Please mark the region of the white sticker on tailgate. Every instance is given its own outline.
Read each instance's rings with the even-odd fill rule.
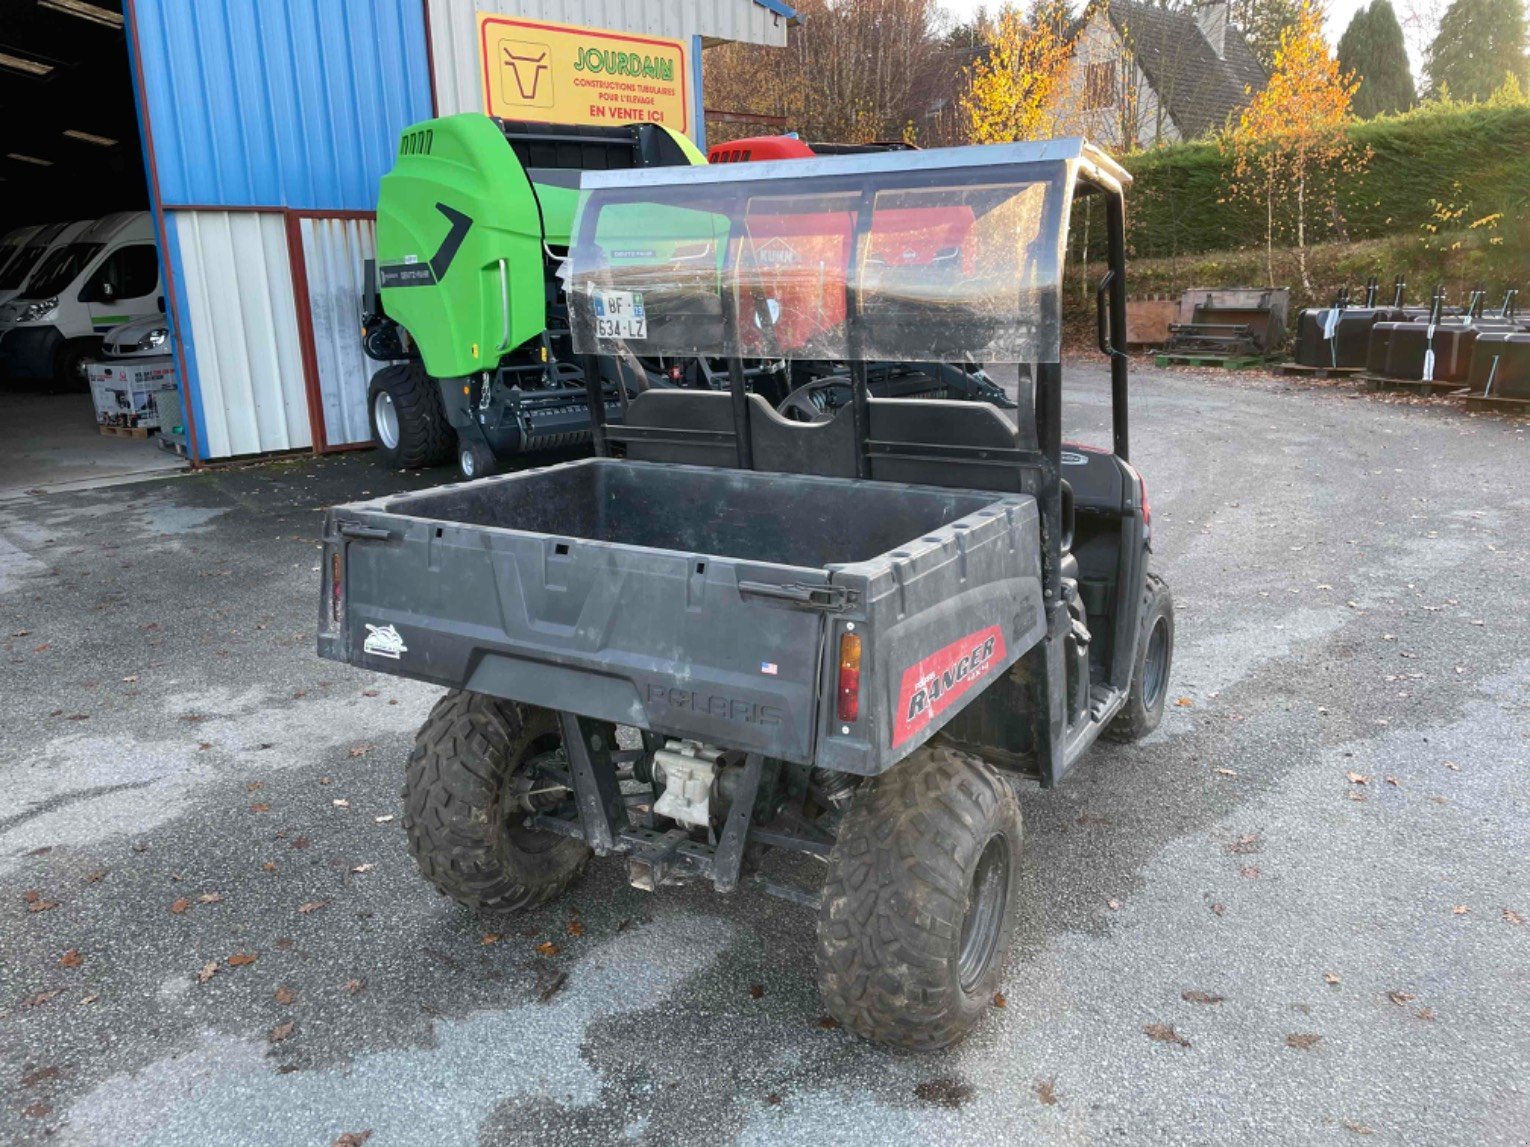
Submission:
[[[646,315],[641,292],[595,289],[592,293],[597,337],[634,340],[646,339]]]

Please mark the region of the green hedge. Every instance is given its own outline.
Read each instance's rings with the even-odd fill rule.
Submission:
[[[1353,139],[1373,152],[1364,172],[1346,185],[1339,207],[1348,240],[1362,240],[1400,234],[1420,235],[1432,212],[1431,199],[1468,210],[1464,222],[1496,212],[1504,213],[1499,233],[1521,233],[1523,220],[1530,214],[1530,106],[1473,105],[1450,107],[1426,106],[1406,114],[1361,122],[1352,129]],[[1215,143],[1190,143],[1146,151],[1123,160],[1135,179],[1128,204],[1129,236],[1133,254],[1139,257],[1177,256],[1263,244],[1266,224],[1261,210],[1227,198],[1228,159]],[[1334,221],[1320,217],[1308,241],[1317,242],[1337,237]]]

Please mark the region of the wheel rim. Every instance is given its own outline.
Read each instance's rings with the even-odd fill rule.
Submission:
[[[381,390],[374,400],[374,418],[379,441],[387,449],[396,449],[399,443],[399,424],[397,412],[390,394]]]
[[[460,453],[459,460],[459,464],[461,471],[465,477],[470,478],[475,476],[476,467],[474,455],[470,448],[464,448]]]
[[[971,992],[990,967],[997,951],[1003,928],[1003,921],[1009,893],[1009,844],[1003,836],[995,835],[987,843],[974,870],[968,893],[967,909],[962,928],[958,958],[959,983],[963,991]]]
[[[1161,697],[1166,683],[1167,671],[1167,624],[1161,616],[1156,621],[1150,634],[1143,669],[1143,701],[1146,708],[1151,710]]]

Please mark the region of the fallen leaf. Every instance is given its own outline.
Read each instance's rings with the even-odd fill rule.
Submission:
[[[1329,972],[1325,972],[1323,976],[1324,981],[1330,985],[1337,985],[1341,983],[1341,977],[1336,974]]]
[[[204,965],[198,972],[196,976],[197,981],[204,984],[211,980],[215,974],[219,971],[219,964],[215,960]]]
[[[210,742],[199,742],[198,747],[198,751],[206,751],[213,748],[213,744]]]
[[[239,952],[227,958],[226,962],[229,967],[239,967],[253,964],[259,957],[255,954],[251,953]]]
[[[995,992],[992,1001],[994,1006],[1000,1008],[1007,1008],[1007,999],[1002,992]]]
[[[122,681],[125,683],[136,683],[140,678],[136,675],[123,676]]]
[[[504,936],[499,933],[484,933],[481,938],[481,945],[488,946],[498,943]]]
[[[83,958],[77,948],[70,948],[58,960],[59,967],[72,968],[80,966],[83,962]]]
[[[767,1095],[765,1100],[768,1105],[778,1105],[782,1103],[782,1097],[778,1094],[772,1093]]]
[[[1385,994],[1388,999],[1393,1003],[1400,1006],[1412,1001],[1415,997],[1413,994],[1397,990],[1388,990]]]
[[[1215,902],[1210,905],[1210,909],[1213,914],[1219,917],[1225,915],[1225,905],[1219,902]]]
[[[253,781],[246,784],[247,792],[254,792],[259,790],[264,787],[264,783],[260,781]]]
[[[1363,803],[1366,799],[1366,795],[1362,792],[1356,789],[1346,790],[1346,798],[1352,801]]]
[[[395,818],[393,814],[387,814],[389,815],[378,816],[374,818],[374,822],[380,824],[385,824],[394,820]]]
[[[83,882],[89,884],[97,883],[108,875],[110,869],[101,869],[88,874],[83,878]]]
[[[1374,1130],[1367,1125],[1361,1123],[1345,1120],[1342,1125],[1345,1129],[1359,1135],[1369,1135],[1374,1134]]]
[[[762,984],[756,983],[750,985],[748,991],[751,998],[757,1000],[762,998],[764,994],[764,988]]]
[[[559,946],[551,941],[544,941],[536,946],[536,951],[543,956],[552,956],[557,954],[559,950]]]
[[[1452,912],[1453,914],[1458,916],[1467,914],[1470,910],[1469,906],[1464,904],[1460,904],[1453,907]]]
[[[269,1033],[268,1038],[271,1043],[278,1043],[290,1037],[295,1032],[295,1021],[287,1021],[272,1028]]]
[[[1058,1102],[1055,1092],[1055,1080],[1049,1079],[1037,1082],[1033,1087],[1039,1101],[1045,1105],[1054,1105]]]
[[[360,979],[348,979],[343,988],[351,994],[359,993],[365,989],[365,981]]]
[[[1155,1023],[1144,1026],[1143,1032],[1155,1041],[1173,1044],[1184,1047],[1191,1047],[1190,1042],[1176,1032],[1173,1026],[1168,1024]]]
[[[1263,843],[1262,836],[1256,832],[1240,836],[1237,840],[1225,846],[1227,851],[1234,854],[1241,855],[1256,853],[1262,851]]]
[[[61,994],[63,989],[54,989],[37,993],[25,1001],[26,1006],[31,1007],[36,1007],[47,1003]]]
[[[373,746],[369,744],[362,744],[353,747],[348,750],[348,756],[351,758],[358,758],[363,757],[370,751]]]
[[[1250,879],[1258,879],[1261,875],[1261,870],[1258,866],[1252,865],[1248,865],[1240,868],[1240,876]]]
[[[291,848],[298,850],[306,849],[309,845],[310,841],[305,835],[300,835],[291,842]]]
[[[254,803],[249,806],[249,812],[258,814],[264,813],[269,811],[270,806],[265,803]]]
[[[172,914],[184,914],[191,907],[191,903],[189,899],[182,897],[172,902],[169,909]]]
[[[30,1118],[39,1119],[44,1118],[54,1110],[50,1105],[41,1100],[37,1100],[23,1109],[22,1114]]]
[[[575,937],[582,936],[585,932],[585,926],[579,920],[574,920],[569,923],[567,927],[568,934]]]
[[[379,691],[375,689],[367,689],[362,691],[362,696],[369,697],[375,697],[379,695]]]
[[[1518,912],[1508,908],[1502,908],[1502,918],[1505,922],[1515,926],[1523,926],[1527,923],[1525,916]]]
[[[262,870],[269,873],[273,873],[277,872],[277,865],[272,861],[267,861],[262,864]]]
[[[1239,775],[1237,771],[1229,768],[1221,767],[1213,768],[1213,772],[1218,775],[1230,777],[1236,777]]]
[[[1435,1016],[1433,1009],[1426,1006],[1418,1010],[1415,1014],[1418,1019],[1431,1022],[1434,1020]]]
[[[1112,911],[1118,911],[1121,907],[1121,903],[1117,900],[1111,899],[1107,901],[1107,908]]]
[[[276,989],[273,996],[276,1002],[284,1006],[292,1004],[296,998],[296,992],[284,983]]]
[[[327,900],[316,900],[307,902],[299,906],[297,910],[299,914],[305,915],[309,915],[327,906]]]
[[[1460,771],[1461,766],[1455,762],[1447,760],[1443,762],[1443,767],[1452,771]]]
[[[567,980],[566,972],[559,971],[540,989],[538,994],[539,1002],[546,1003],[559,991],[563,988]]]
[[[332,805],[338,808],[347,809],[350,807],[348,799],[342,798],[339,798],[332,800]]]
[[[841,1026],[838,1020],[828,1015],[819,1017],[816,1022],[818,1027],[827,1030],[837,1029]]]
[[[1181,998],[1188,1002],[1211,1005],[1218,1004],[1224,1001],[1223,996],[1197,990],[1186,990],[1181,992]]]
[[[1194,703],[1193,699],[1187,696],[1180,696],[1175,703],[1177,707],[1193,707]]]
[[[333,1143],[331,1147],[361,1147],[374,1133],[369,1129],[358,1132],[347,1132],[340,1135]]]
[[[201,894],[198,898],[199,902],[203,904],[213,904],[220,903],[224,900],[222,894],[218,892],[209,892]]]
[[[365,863],[355,866],[350,870],[354,874],[364,874],[373,871],[375,866],[371,863]]]
[[[275,942],[275,946],[278,950],[283,951],[291,950],[294,946],[294,941],[289,937],[279,937]]]
[[[79,1002],[81,1006],[89,1005],[97,1002],[100,998],[99,994],[90,994],[81,998]]]
[[[1352,784],[1363,785],[1368,784],[1369,777],[1353,771],[1349,771],[1345,773],[1347,778]]]
[[[1288,1047],[1301,1050],[1311,1050],[1320,1040],[1322,1035],[1314,1033],[1293,1033],[1285,1036],[1285,1042]]]
[[[1388,774],[1385,778],[1386,783],[1395,787],[1400,787],[1400,782],[1397,777]]]
[[[39,913],[49,911],[59,906],[57,902],[43,899],[38,892],[28,892],[24,898],[29,913]]]

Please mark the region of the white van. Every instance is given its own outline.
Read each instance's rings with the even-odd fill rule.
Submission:
[[[30,275],[54,246],[68,243],[91,225],[93,221],[86,220],[77,222],[48,224],[35,228],[0,269],[0,305],[5,303],[23,293]]]
[[[15,378],[46,378],[84,385],[84,361],[98,353],[105,332],[128,321],[164,311],[158,258],[151,215],[144,211],[113,214],[99,219],[63,246],[55,245],[29,276],[23,294],[0,307],[0,364]]]
[[[0,238],[0,274],[3,274],[6,267],[10,262],[27,244],[36,234],[43,230],[43,225],[32,225],[13,229]]]

